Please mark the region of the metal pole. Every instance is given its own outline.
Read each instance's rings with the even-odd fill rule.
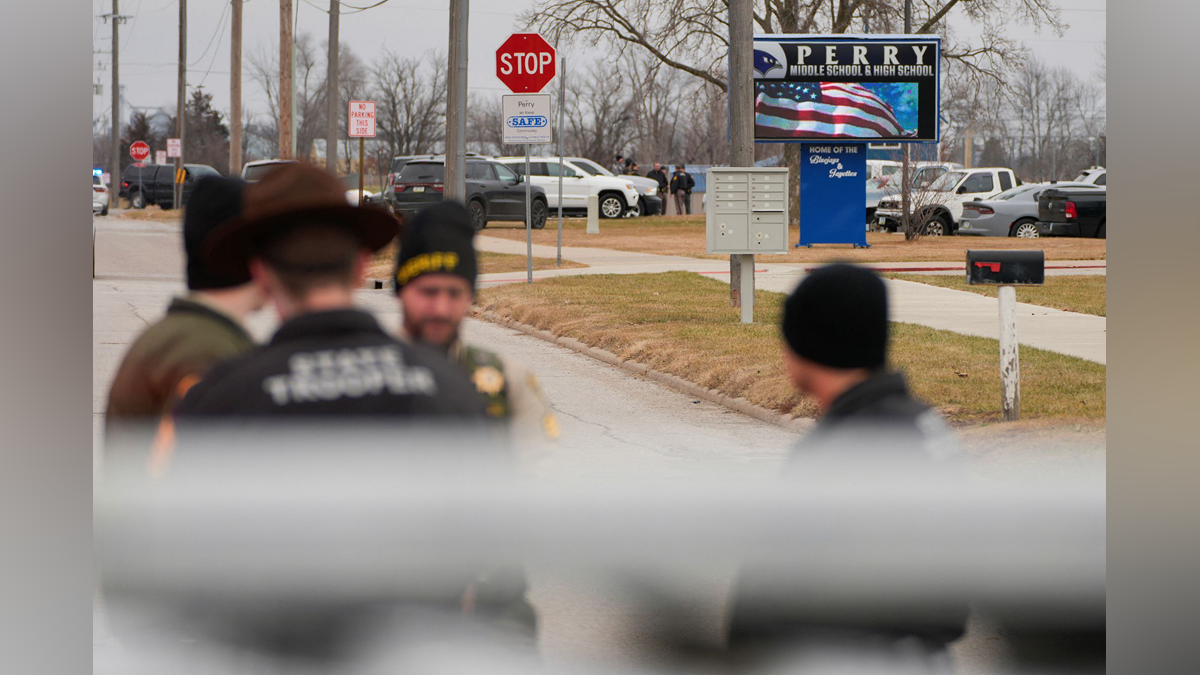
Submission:
[[[465,173],[466,117],[467,88],[469,0],[450,0],[450,14],[448,62],[445,167],[444,186],[446,199],[466,200]]]
[[[109,190],[110,206],[115,207],[119,206],[118,194],[121,177],[120,128],[119,69],[119,39],[118,28],[120,21],[118,9],[118,0],[113,0],[111,21],[112,25],[112,114],[111,149]]]
[[[905,230],[905,238],[908,239],[911,230],[910,199],[911,195],[910,174],[910,147],[906,142],[903,147],[902,164],[901,198],[902,204],[902,224]],[[904,34],[911,34],[912,28],[912,9],[911,0],[905,0],[904,11]],[[965,163],[969,167],[969,161],[964,156]]]
[[[752,81],[753,19],[753,2],[730,2],[729,7],[729,57],[730,69],[728,98],[730,134],[730,166],[751,167],[754,163],[754,146],[753,135],[754,119]],[[741,319],[743,323],[753,323],[754,295],[754,256],[750,254],[732,255],[730,261],[731,306],[741,306]]]
[[[337,150],[340,103],[338,73],[340,0],[330,0],[328,36],[327,79],[327,121],[326,144],[326,170],[334,175],[338,173]],[[361,192],[361,167],[360,169],[360,196]]]
[[[526,215],[527,253],[527,280],[530,285],[533,280],[532,271],[531,208],[531,189],[530,166],[530,144],[525,143],[525,168],[524,179],[526,186]]]
[[[1002,388],[1002,417],[1004,421],[1014,421],[1019,419],[1020,396],[1019,383],[1019,361],[1016,322],[1016,308],[1015,287],[1008,285],[998,287],[1000,322],[999,346],[1000,350],[1000,368]]]
[[[363,196],[364,186],[364,163],[365,141],[365,137],[359,136],[359,157],[358,186],[359,193],[358,196],[358,204],[361,208],[364,200]]]
[[[562,143],[563,131],[563,119],[565,103],[565,57],[562,57],[559,64],[560,93],[558,123],[558,133],[557,140],[559,160],[558,195],[558,223],[556,267],[562,267],[562,229],[563,207],[563,183],[564,163]]]
[[[180,174],[183,170],[185,160],[186,130],[186,65],[187,61],[186,38],[186,0],[179,0],[180,17],[177,109],[177,132],[180,144],[179,155],[176,159],[176,173],[173,194],[173,205],[177,209],[182,208],[183,194],[183,185]]]

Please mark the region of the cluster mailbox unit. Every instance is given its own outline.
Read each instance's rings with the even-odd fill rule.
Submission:
[[[788,253],[787,168],[729,167],[714,167],[707,170],[708,206],[706,214],[707,254],[784,254]]]

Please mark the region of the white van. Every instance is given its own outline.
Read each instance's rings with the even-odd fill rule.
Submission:
[[[636,210],[640,193],[634,183],[624,177],[596,175],[575,165],[572,161],[564,159],[561,168],[557,157],[539,156],[530,158],[531,184],[545,189],[549,210],[558,208],[558,188],[560,171],[563,178],[563,211],[586,211],[588,196],[598,195],[600,216],[604,218],[620,218],[630,209]],[[525,170],[525,157],[501,157],[494,160],[509,167],[521,176]]]

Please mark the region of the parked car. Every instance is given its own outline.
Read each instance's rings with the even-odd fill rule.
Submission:
[[[466,161],[466,205],[476,229],[482,229],[491,221],[524,221],[526,212],[526,184],[509,167],[492,160],[471,158]],[[392,196],[394,213],[403,218],[411,217],[424,207],[443,200],[445,167],[443,158],[408,161],[395,179]],[[549,211],[545,189],[532,184],[531,224],[534,229],[543,229]]]
[[[297,160],[287,159],[265,159],[245,163],[241,172],[241,178],[246,181],[252,183],[256,182],[276,167],[284,164],[297,163]]]
[[[1092,167],[1082,171],[1074,180],[1078,182],[1102,186],[1106,186],[1106,169],[1099,167]]]
[[[1042,192],[1038,200],[1038,228],[1040,236],[1069,236],[1106,238],[1106,189],[1070,187],[1048,189]]]
[[[937,236],[954,234],[958,227],[962,216],[964,203],[979,199],[987,199],[1020,184],[1012,170],[1007,168],[974,168],[945,172],[924,190],[917,193],[917,205],[913,215],[920,224],[920,230],[923,234]],[[875,215],[877,226],[893,232],[901,227],[901,199],[899,195],[893,195],[881,200]]]
[[[109,211],[109,192],[108,187],[104,184],[101,173],[93,171],[92,196],[92,210],[94,214],[107,215]]]
[[[137,210],[156,204],[165,209],[173,208],[175,166],[170,164],[148,164],[142,165],[129,165],[123,172],[118,195],[129,200],[131,206]],[[183,201],[185,205],[198,178],[208,175],[221,175],[212,166],[198,164],[184,164]]]
[[[563,175],[563,211],[586,212],[588,196],[599,196],[599,215],[604,218],[621,218],[627,211],[636,213],[639,193],[630,176],[613,177],[593,174],[583,170],[565,158],[560,168],[558,157],[543,157],[530,158],[530,175],[533,185],[541,187],[545,190],[549,208],[557,209],[559,173]],[[519,175],[525,172],[525,159],[521,157],[502,157],[494,160],[507,166]]]
[[[965,202],[958,234],[966,236],[985,236],[1035,238],[1039,237],[1038,220],[1038,200],[1042,192],[1050,188],[1080,187],[1085,189],[1102,190],[1102,187],[1085,183],[1067,182],[1049,182],[1051,183],[1025,184],[1001,193],[987,200]]]
[[[899,194],[902,177],[902,171],[897,171],[868,178],[866,196],[866,222],[869,227],[876,221],[875,215],[880,201],[889,196]],[[910,180],[914,190],[923,190],[948,171],[962,168],[961,164],[950,162],[937,162],[923,161],[912,163],[910,167],[911,176]]]
[[[637,212],[631,214],[636,216],[665,214],[665,206],[662,200],[658,195],[658,184],[656,180],[645,176],[621,175],[619,178],[632,182],[639,193]],[[566,159],[578,168],[594,176],[618,177],[606,168],[591,160],[579,157],[567,157]]]
[[[391,163],[385,184],[382,198],[384,206],[390,211],[395,212],[394,205],[394,196],[396,189],[395,182],[397,177],[408,162],[416,160],[441,160],[444,156],[433,154],[422,154],[418,155],[395,156]],[[490,157],[468,152],[466,158],[479,158],[490,159]]]

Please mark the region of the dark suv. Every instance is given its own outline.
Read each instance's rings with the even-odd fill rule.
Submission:
[[[508,167],[492,161],[480,159],[467,159],[466,164],[466,205],[476,230],[484,228],[489,221],[525,221],[526,184]],[[395,214],[408,219],[425,206],[443,200],[445,161],[438,159],[409,160],[395,177],[392,195],[392,206]],[[537,186],[531,186],[531,226],[535,229],[544,229],[548,211],[545,190]]]
[[[131,207],[139,209],[157,203],[162,209],[171,209],[173,205],[175,166],[170,164],[148,164],[143,166],[131,165],[124,170],[119,187],[118,195],[129,200]],[[196,180],[207,175],[221,175],[212,166],[186,163],[184,167],[186,172],[183,188],[183,200],[186,204]]]

